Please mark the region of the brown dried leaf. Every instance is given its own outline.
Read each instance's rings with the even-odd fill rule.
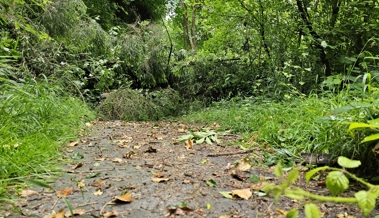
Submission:
[[[191,212],[195,210],[192,209],[187,207],[177,206],[179,207],[171,208],[166,209],[168,210],[168,215],[167,213],[166,217],[182,215],[186,215]]]
[[[132,195],[129,193],[128,193],[124,194],[125,195],[115,197],[116,200],[123,202],[128,203],[132,202]]]
[[[129,151],[131,152],[127,152],[123,154],[123,158],[125,158],[130,159],[134,154],[135,156],[135,152],[133,151]]]
[[[120,158],[115,158],[111,160],[113,161],[111,162],[118,163],[122,163],[122,159]]]
[[[235,195],[246,200],[248,200],[252,195],[252,193],[250,189],[240,189],[238,190],[232,190],[232,195]]]
[[[169,178],[160,178],[154,177],[156,178],[152,178],[152,181],[156,183],[165,182],[169,181]]]
[[[266,186],[268,184],[266,183],[261,182],[257,183],[251,184],[250,189],[253,190],[260,190]]]
[[[62,209],[58,211],[58,213],[53,210],[51,214],[49,215],[44,216],[43,218],[64,218],[65,216],[65,214],[64,209]]]
[[[95,187],[104,188],[106,185],[106,181],[96,181],[88,185],[91,186]]]
[[[70,147],[74,147],[78,145],[80,143],[77,141],[73,141],[75,142],[71,142],[66,146]]]
[[[56,195],[59,197],[66,197],[70,195],[74,192],[74,189],[72,187],[68,187],[64,189],[63,190],[57,191]]]
[[[147,150],[146,149],[145,153],[157,153],[157,149],[153,148],[151,147],[153,146],[149,146]]]
[[[245,171],[249,171],[251,167],[251,160],[248,158],[246,157],[242,159],[237,163],[236,167],[238,170]]]
[[[189,139],[185,141],[185,146],[187,150],[189,150],[193,148],[193,141],[190,139]]]
[[[72,170],[76,170],[76,169],[81,167],[85,164],[81,162],[72,167]]]
[[[32,190],[22,190],[20,194],[20,197],[27,197],[35,195],[36,195],[40,194],[36,191]]]
[[[87,211],[83,209],[75,209],[74,211],[73,209],[73,213],[72,215],[70,211],[69,211],[65,213],[65,217],[71,217],[73,216],[71,215],[76,216],[80,215],[78,216],[83,215],[87,212]]]
[[[115,211],[111,211],[113,212],[107,212],[103,214],[103,217],[108,218],[113,217],[117,217],[119,213]]]
[[[185,131],[185,129],[181,128],[179,129],[178,130],[179,133],[184,133]]]
[[[96,196],[99,196],[103,194],[103,192],[101,188],[97,189],[93,194]]]

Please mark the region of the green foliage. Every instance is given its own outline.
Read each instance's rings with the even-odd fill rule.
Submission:
[[[179,110],[179,97],[176,91],[169,89],[164,89],[145,93],[141,90],[121,89],[112,93],[98,106],[99,116],[103,119],[110,119],[136,121],[156,120],[175,115]]]
[[[271,193],[277,201],[280,196],[284,195],[287,197],[304,202],[304,212],[307,218],[316,218],[321,217],[320,211],[316,205],[312,203],[305,203],[310,201],[342,203],[356,203],[362,211],[365,216],[368,216],[374,208],[376,204],[376,200],[379,196],[379,186],[368,183],[367,182],[351,173],[347,172],[344,168],[348,167],[359,166],[358,162],[342,156],[338,158],[338,162],[343,169],[328,166],[316,168],[306,173],[306,181],[309,182],[312,177],[317,173],[321,171],[330,171],[326,178],[326,186],[333,196],[343,193],[349,186],[349,178],[367,187],[369,191],[362,190],[355,193],[353,197],[326,196],[314,194],[293,185],[292,185],[295,180],[297,180],[298,170],[294,169],[290,171],[282,183],[278,185],[267,183],[263,190],[267,193]],[[298,209],[294,208],[286,217],[297,217],[294,215],[298,214]],[[276,172],[281,171],[280,173],[275,173],[275,175],[282,175],[283,173],[279,164],[275,170]]]
[[[25,177],[37,174],[48,173],[55,167],[51,164],[55,162],[61,145],[67,141],[75,139],[78,135],[79,127],[83,127],[84,121],[93,118],[93,114],[89,110],[84,103],[63,94],[63,90],[53,86],[51,84],[39,83],[31,81],[27,84],[18,83],[4,77],[0,77],[0,138],[0,153],[2,157],[0,161],[0,195],[5,194],[7,185],[13,184],[17,181],[12,178],[21,177]]]
[[[215,131],[207,129],[202,129],[202,131],[190,131],[190,133],[182,136],[177,139],[178,140],[183,142],[189,140],[194,140],[194,142],[200,144],[204,142],[205,142],[208,144],[219,143],[219,141],[217,138],[218,133]]]

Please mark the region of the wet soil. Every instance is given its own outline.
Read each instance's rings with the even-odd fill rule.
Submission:
[[[258,147],[243,153],[238,145],[239,136],[231,134],[217,135],[221,143],[213,144],[202,143],[190,145],[177,141],[178,137],[188,134],[187,130],[200,130],[204,126],[183,124],[175,122],[140,122],[136,123],[119,121],[111,122],[97,122],[88,136],[84,136],[77,142],[70,143],[64,150],[64,173],[55,181],[49,185],[56,190],[34,186],[22,193],[16,204],[16,210],[0,211],[0,216],[11,218],[22,217],[61,217],[69,215],[70,207],[77,217],[85,218],[102,217],[129,217],[133,218],[166,217],[285,217],[284,213],[292,208],[301,206],[300,202],[282,197],[276,205],[271,196],[260,196],[259,183],[255,183],[249,178],[253,175],[261,180],[274,183],[278,182],[273,174],[273,168],[265,167],[261,164],[263,159],[262,150]],[[318,203],[324,217],[364,217],[356,205],[342,205],[331,203]],[[252,161],[253,168],[245,172],[236,170],[235,162],[247,157]],[[253,194],[245,199],[243,195],[234,195],[232,199],[223,196],[220,192],[229,192],[233,190],[251,190]],[[320,194],[329,194],[320,181],[315,181],[307,186],[308,190]],[[306,187],[302,179],[296,185]],[[301,212],[299,217],[305,217]]]

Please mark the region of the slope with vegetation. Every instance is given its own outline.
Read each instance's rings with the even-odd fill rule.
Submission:
[[[34,174],[49,173],[51,169],[50,164],[60,145],[76,137],[83,122],[93,119],[94,110],[101,119],[156,120],[186,113],[185,120],[200,122],[219,123],[225,128],[251,136],[258,142],[264,142],[276,150],[278,155],[267,155],[268,161],[274,163],[280,159],[297,156],[302,152],[328,153],[333,157],[342,155],[361,160],[366,170],[378,169],[377,155],[378,151],[378,101],[379,51],[377,33],[379,29],[379,3],[375,1],[342,0],[322,1],[297,1],[189,0],[95,0],[5,0],[0,3],[0,101],[1,143],[0,192],[20,178]],[[108,92],[106,100],[101,98]]]

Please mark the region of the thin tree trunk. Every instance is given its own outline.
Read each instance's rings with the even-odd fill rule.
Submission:
[[[320,59],[322,62],[325,68],[324,71],[325,73],[324,74],[327,78],[327,76],[331,76],[331,70],[330,63],[326,55],[326,53],[324,49],[325,48],[321,46],[321,38],[314,30],[312,26],[312,23],[310,22],[306,7],[303,7],[303,2],[300,0],[296,0],[298,8],[299,11],[302,19],[305,25],[308,29],[311,35],[315,40],[316,41],[315,44],[316,47],[319,51]]]

